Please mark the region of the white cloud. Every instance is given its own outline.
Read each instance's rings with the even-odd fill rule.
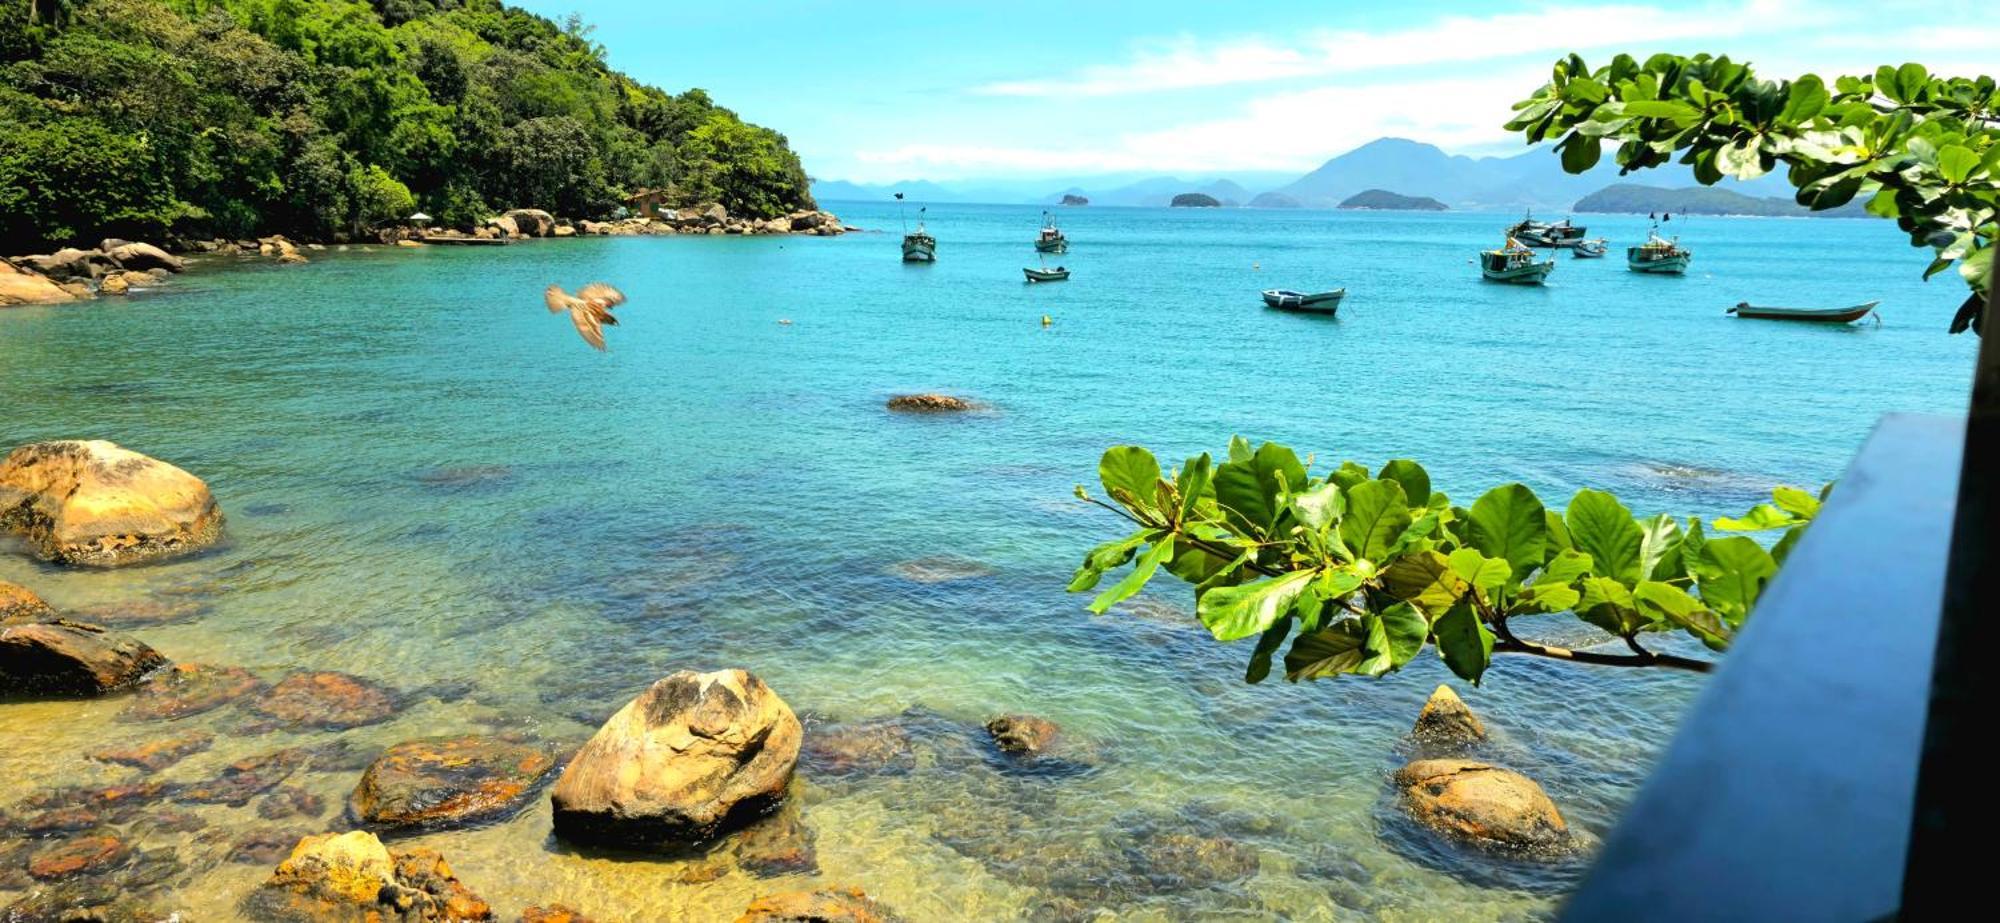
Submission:
[[[1481,17],[1450,16],[1421,27],[1378,32],[1319,30],[1300,43],[1249,37],[1211,45],[1185,36],[1143,47],[1128,61],[1115,65],[1091,67],[1062,78],[999,82],[973,88],[978,95],[1040,97],[1111,96],[1376,71],[1402,67],[1485,61],[1499,58],[1578,51],[1697,38],[1709,39],[1737,35],[1762,23],[1773,23],[1790,0],[1758,0],[1747,7],[1716,8],[1566,5]]]

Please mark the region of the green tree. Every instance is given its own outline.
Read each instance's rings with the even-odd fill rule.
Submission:
[[[1464,508],[1434,489],[1427,471],[1411,460],[1393,460],[1374,472],[1350,460],[1318,476],[1288,447],[1269,443],[1254,448],[1239,437],[1218,465],[1205,453],[1166,473],[1143,447],[1115,446],[1100,461],[1101,500],[1079,485],[1077,495],[1130,521],[1133,532],[1089,550],[1068,589],[1097,592],[1089,608],[1101,615],[1164,572],[1194,586],[1197,616],[1219,642],[1255,639],[1245,680],[1262,682],[1281,650],[1285,676],[1293,681],[1344,675],[1381,676],[1399,669],[1430,647],[1456,675],[1477,684],[1496,655],[1525,655],[1607,666],[1664,667],[1706,672],[1710,660],[1657,651],[1648,638],[1682,633],[1717,651],[1725,649],[1827,494],[1784,488],[1739,520],[1637,516],[1607,492],[1580,490],[1561,512],[1550,509],[1525,485],[1496,486]],[[1514,629],[1521,623],[1568,614],[1621,639],[1628,652],[1576,651],[1521,638]],[[1710,535],[1710,527],[1726,532],[1784,530],[1770,550],[1745,535]],[[1129,564],[1131,568],[1104,590],[1100,581]]]
[[[1617,142],[1616,159],[1623,174],[1665,163],[1677,156],[1706,185],[1728,176],[1748,180],[1783,167],[1802,204],[1819,211],[1863,197],[1869,213],[1896,220],[1914,245],[1935,251],[1925,278],[1954,267],[1971,292],[1951,326],[1953,332],[1976,326],[1992,280],[1994,250],[2000,234],[2000,88],[1992,77],[1944,78],[1915,63],[1827,82],[1811,73],[1786,82],[1759,79],[1749,66],[1721,57],[1657,54],[1641,62],[1625,54],[1594,70],[1575,54],[1555,64],[1550,82],[1519,104],[1508,126],[1533,143],[1556,139],[1565,170],[1578,174],[1597,164],[1606,142]]]

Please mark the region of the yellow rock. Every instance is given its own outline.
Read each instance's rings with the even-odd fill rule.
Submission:
[[[45,276],[20,269],[0,259],[0,307],[36,304],[63,303],[76,300],[75,296]]]
[[[21,446],[0,460],[0,529],[21,533],[40,558],[61,563],[113,566],[172,557],[210,546],[220,535],[223,516],[207,486],[198,478],[174,466],[101,440],[44,442]]]

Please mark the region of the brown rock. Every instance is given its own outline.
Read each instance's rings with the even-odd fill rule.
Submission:
[[[124,270],[143,272],[155,268],[177,273],[185,270],[185,262],[152,245],[143,243],[124,243],[104,251],[107,257]]]
[[[574,909],[558,903],[545,906],[532,906],[522,911],[519,923],[597,923],[593,919]]]
[[[1395,781],[1403,787],[1404,803],[1416,818],[1436,831],[1464,840],[1512,849],[1544,849],[1566,845],[1570,836],[1565,822],[1556,807],[1537,783],[1519,773],[1479,762],[1457,759],[1440,759],[1411,762],[1396,773]]]
[[[513,209],[505,213],[500,220],[504,222],[511,222],[520,234],[532,237],[545,237],[553,233],[556,227],[555,219],[549,212],[538,209]]]
[[[553,229],[553,236],[559,238],[571,237],[576,235],[577,231],[575,227],[568,225],[559,225]]]
[[[404,239],[395,240],[395,246],[406,248],[421,248],[427,245],[418,240]]]
[[[391,853],[373,834],[357,831],[344,834],[321,834],[304,838],[267,881],[244,900],[245,915],[258,920],[310,923],[333,920],[373,923],[392,920],[404,923],[492,920],[491,909],[459,881],[439,854],[425,848]]]
[[[359,677],[337,672],[317,672],[293,675],[281,681],[253,704],[254,709],[269,717],[291,724],[333,729],[346,729],[378,723],[388,719],[395,714],[395,701],[385,689]]]
[[[260,817],[269,820],[278,820],[295,816],[316,820],[324,814],[325,800],[320,796],[297,786],[282,786],[273,790],[259,802],[257,812]]]
[[[47,621],[55,617],[55,611],[35,594],[20,585],[0,580],[0,625],[20,622]]]
[[[95,761],[124,765],[151,771],[157,771],[172,766],[190,755],[208,750],[213,741],[212,735],[202,732],[193,732],[188,734],[158,739],[127,747],[108,747],[89,752],[88,757]]]
[[[734,852],[738,866],[758,877],[778,877],[797,874],[816,874],[818,870],[814,831],[806,824],[795,802],[787,802],[785,806],[772,815],[755,821],[735,836]]]
[[[97,250],[83,250],[75,248],[64,248],[52,254],[23,257],[19,260],[24,267],[58,282],[71,281],[93,281],[109,270],[116,268],[105,254]]]
[[[997,746],[1005,753],[1031,756],[1040,755],[1054,748],[1060,739],[1061,733],[1059,726],[1046,719],[1029,715],[1004,715],[991,720],[984,726]]]
[[[555,765],[547,751],[528,745],[475,736],[414,740],[394,745],[366,769],[349,802],[353,815],[366,823],[394,828],[436,828],[503,819],[519,810]]]
[[[835,776],[906,773],[916,767],[915,741],[908,727],[892,716],[808,729],[802,748],[802,759],[810,772],[809,777],[821,775]]]
[[[975,405],[966,399],[935,393],[893,396],[887,403],[888,410],[904,412],[961,412],[975,409]]]
[[[31,876],[44,881],[96,874],[119,867],[132,857],[130,848],[118,837],[107,835],[77,837],[57,842],[35,852],[29,859],[28,870]]]
[[[61,284],[37,272],[20,268],[4,260],[0,260],[0,307],[26,305],[64,303],[77,300],[73,293],[63,288]]]
[[[760,898],[750,905],[735,923],[895,923],[899,917],[857,888],[825,888],[815,891],[798,891]]]
[[[146,673],[166,664],[166,659],[142,642],[95,626],[63,620],[53,622],[18,624],[0,627],[0,694],[64,695],[97,695],[139,683]]]
[[[293,747],[240,759],[226,766],[215,779],[185,786],[175,794],[175,799],[185,803],[203,803],[242,806],[258,795],[275,788],[308,762],[309,754],[305,749]]]
[[[42,442],[19,447],[0,462],[0,528],[24,534],[36,555],[58,563],[115,566],[172,557],[212,545],[222,530],[222,514],[203,481],[176,467],[103,440]]]
[[[1420,741],[1455,746],[1460,746],[1483,740],[1486,735],[1485,727],[1464,702],[1448,685],[1440,684],[1426,702],[1416,721],[1412,732]]]
[[[263,683],[255,675],[239,667],[186,663],[158,673],[141,686],[121,715],[129,720],[175,719],[207,712],[262,689]]]
[[[661,679],[616,714],[588,741],[565,769],[552,792],[555,831],[566,838],[636,844],[699,843],[768,810],[784,799],[800,748],[802,727],[790,708],[757,677],[740,669],[699,674],[685,670]]]

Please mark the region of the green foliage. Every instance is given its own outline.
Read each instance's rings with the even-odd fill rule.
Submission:
[[[318,237],[354,235],[420,207],[450,224],[471,224],[505,207],[541,207],[571,217],[602,217],[637,187],[666,188],[682,206],[720,200],[734,213],[767,217],[812,206],[803,170],[781,134],[743,122],[697,89],[674,96],[611,71],[580,19],[557,23],[490,0],[39,0],[0,6],[0,253],[95,241],[101,236],[293,234]]]
[[[1467,508],[1453,506],[1416,461],[1393,460],[1373,475],[1352,461],[1316,477],[1289,447],[1267,443],[1254,449],[1239,437],[1219,465],[1204,453],[1169,473],[1142,447],[1108,449],[1099,465],[1103,501],[1079,486],[1077,495],[1129,519],[1136,531],[1090,550],[1068,587],[1072,593],[1095,590],[1109,572],[1137,563],[1088,606],[1099,615],[1138,592],[1162,569],[1195,586],[1196,615],[1219,642],[1258,638],[1245,679],[1260,682],[1285,644],[1284,673],[1292,681],[1350,674],[1379,676],[1398,670],[1430,646],[1461,677],[1478,684],[1496,653],[1528,654],[1595,664],[1708,669],[1709,661],[1649,652],[1641,642],[1647,634],[1682,632],[1721,652],[1744,623],[1783,557],[1817,513],[1823,497],[1785,486],[1743,517],[1715,521],[1721,531],[1784,530],[1772,551],[1743,535],[1709,537],[1700,518],[1638,517],[1608,492],[1580,490],[1559,515],[1518,482],[1494,487]],[[1509,620],[1569,613],[1622,639],[1631,654],[1573,651],[1521,640]]]
[[[1579,173],[1596,163],[1604,142],[1615,141],[1622,173],[1659,165],[1676,156],[1706,185],[1728,176],[1747,180],[1784,167],[1801,204],[1819,212],[1862,200],[1868,213],[1896,220],[1914,245],[1935,251],[1926,279],[1955,265],[1971,292],[1952,329],[1975,325],[1990,283],[1994,249],[2000,236],[2000,87],[1992,77],[1943,78],[1914,63],[1827,82],[1811,73],[1790,81],[1759,80],[1748,66],[1722,57],[1658,54],[1641,62],[1624,54],[1594,71],[1576,54],[1556,63],[1550,82],[1521,103],[1507,126],[1533,143],[1556,139],[1566,169]]]

